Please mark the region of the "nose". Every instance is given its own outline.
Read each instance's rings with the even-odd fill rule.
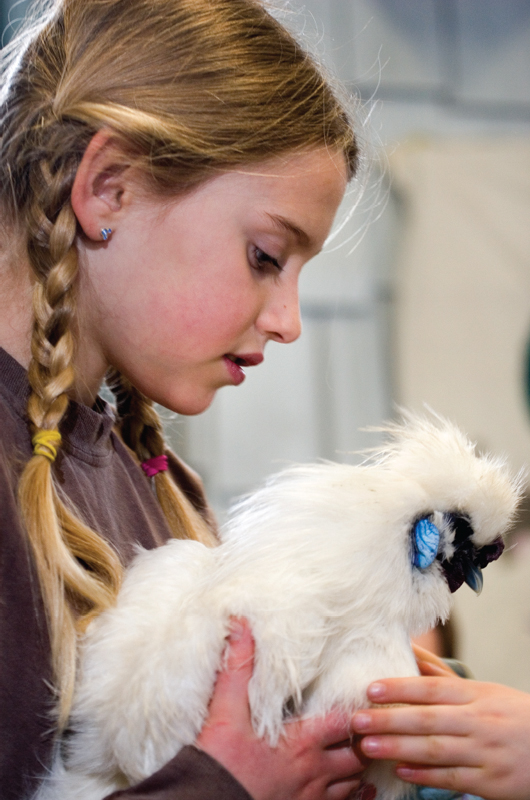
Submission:
[[[268,339],[282,343],[290,343],[299,338],[302,329],[301,322],[297,281],[288,286],[274,287],[268,296],[261,310],[257,323],[259,329]]]

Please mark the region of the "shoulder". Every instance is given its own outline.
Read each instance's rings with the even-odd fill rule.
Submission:
[[[29,428],[19,409],[9,402],[9,396],[0,391],[0,535],[3,553],[8,552],[12,558],[15,550],[20,552],[21,563],[28,560],[25,548],[25,537],[18,506],[17,493],[18,479],[32,452]],[[0,554],[0,570],[4,560]]]
[[[7,496],[14,495],[19,476],[27,462],[31,457],[31,438],[29,430],[23,419],[19,418],[8,405],[4,397],[0,393],[0,506],[0,513],[5,510],[4,504]]]

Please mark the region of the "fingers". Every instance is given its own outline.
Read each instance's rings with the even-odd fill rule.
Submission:
[[[352,747],[352,738],[348,733],[347,716],[336,711],[325,716],[294,721],[286,726],[287,738],[283,740],[287,746],[291,743],[291,752],[296,754],[295,761],[302,757],[300,764],[306,762],[307,775],[311,776],[311,782],[314,789],[319,783],[321,787],[319,797],[335,800],[342,800],[358,788],[360,777],[366,766],[367,758]]]
[[[368,760],[364,754],[349,744],[341,747],[328,748],[323,755],[323,761],[324,767],[329,774],[343,777],[345,776],[359,776],[362,771],[367,767]]]
[[[456,765],[464,767],[476,767],[481,766],[479,756],[467,737],[460,737],[441,735],[426,736],[388,735],[383,737],[375,736],[366,736],[361,743],[361,748],[364,753],[371,758],[384,759],[431,766],[441,766]]]
[[[445,662],[445,661],[430,651],[412,642],[412,647],[421,675],[428,676],[441,676],[454,677],[455,673]]]
[[[462,704],[471,702],[474,696],[473,682],[453,676],[454,677],[424,677],[396,678],[377,681],[369,686],[367,691],[368,699],[377,704],[385,703],[436,704]]]
[[[332,711],[322,717],[315,717],[292,721],[298,730],[298,736],[305,736],[307,741],[312,740],[314,747],[321,751],[326,771],[332,771],[343,776],[357,774],[364,770],[368,762],[367,758],[360,748],[361,737],[352,733],[350,716],[339,711]]]
[[[322,769],[328,777],[328,784],[326,790],[326,800],[345,800],[355,795],[358,800],[362,799],[356,794],[361,782],[362,774],[369,760],[357,748],[352,746],[352,741],[348,740],[346,744],[329,747],[322,752]],[[365,800],[374,800],[369,795]],[[359,742],[359,737],[351,737],[355,739]]]
[[[416,661],[421,675],[424,676],[454,677],[455,672],[445,665],[442,667],[437,664],[430,662],[419,660]]]
[[[468,735],[471,731],[473,724],[473,715],[471,710],[465,707],[460,709],[458,714],[454,714],[452,706],[405,706],[401,707],[367,709],[356,713],[352,720],[352,728],[359,734],[390,734],[395,733],[421,735],[449,734],[456,736]]]
[[[408,764],[399,764],[396,769],[396,773],[402,780],[420,785],[433,786],[443,789],[460,792],[464,791],[468,794],[475,794],[482,790],[479,785],[480,772],[474,768],[462,767],[418,767]]]
[[[223,669],[218,675],[209,709],[209,718],[248,720],[250,716],[248,704],[248,683],[252,675],[254,652],[254,642],[247,621],[233,618],[231,622],[231,629],[228,639],[228,643],[223,662]]]
[[[350,747],[351,741],[351,720],[349,715],[339,711],[332,711],[321,717],[313,717],[301,720],[300,724],[308,729],[320,743],[323,748],[346,747]]]
[[[419,666],[422,663],[428,663],[439,668],[442,673],[450,675],[454,674],[441,658],[430,651],[412,642],[412,649]]]
[[[357,791],[361,783],[360,778],[353,778],[342,781],[338,781],[327,786],[325,797],[326,795],[326,800],[346,800],[354,795]],[[367,797],[366,800],[374,800],[371,798]]]
[[[252,675],[254,651],[254,643],[251,631],[247,619],[231,618],[230,631],[228,638],[228,644],[224,658],[224,668],[223,672],[235,672],[244,670],[247,675]]]

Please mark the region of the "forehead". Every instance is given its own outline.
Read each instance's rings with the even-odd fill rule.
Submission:
[[[226,174],[227,177],[246,183],[250,189],[253,184],[260,190],[276,194],[289,191],[304,186],[320,200],[341,201],[347,182],[347,169],[343,153],[322,148],[268,160],[256,165],[238,168]]]
[[[301,245],[309,250],[320,249],[328,232],[347,185],[347,170],[343,153],[321,149],[294,154],[265,161],[260,164],[237,168],[214,179],[210,184],[211,189],[224,195],[226,201],[233,208],[255,213],[271,221],[278,229],[282,228],[296,237]]]

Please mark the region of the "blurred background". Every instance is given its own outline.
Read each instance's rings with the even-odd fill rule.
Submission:
[[[293,0],[276,13],[304,39],[358,100],[359,135],[365,155],[365,169],[343,204],[335,231],[324,252],[305,268],[300,285],[304,335],[288,348],[270,342],[263,366],[250,370],[242,387],[222,389],[208,412],[196,418],[177,418],[166,413],[168,434],[175,450],[202,475],[211,501],[221,518],[231,499],[257,486],[266,475],[290,462],[324,458],[356,462],[361,449],[378,445],[378,434],[365,430],[395,416],[397,406],[421,410],[427,405],[458,423],[482,448],[507,457],[515,471],[530,465],[530,436],[528,348],[530,324],[530,0]],[[465,661],[478,679],[501,681],[530,692],[530,515],[524,508],[505,557],[485,571],[485,591],[479,600],[466,586],[455,595],[455,655]],[[28,4],[2,2],[2,20],[6,39]]]

